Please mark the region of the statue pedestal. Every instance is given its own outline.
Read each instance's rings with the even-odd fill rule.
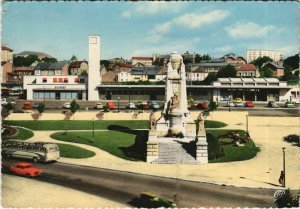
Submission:
[[[208,153],[207,148],[208,144],[206,138],[206,134],[204,130],[202,131],[199,130],[198,136],[198,140],[196,144],[197,147],[196,152],[196,158],[197,162],[201,163],[202,164],[208,163]]]

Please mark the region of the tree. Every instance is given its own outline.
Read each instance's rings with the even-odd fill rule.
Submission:
[[[219,78],[225,78],[232,77],[236,77],[236,74],[237,72],[234,66],[232,65],[228,65],[224,67],[219,70],[216,76]]]
[[[208,75],[202,83],[205,85],[210,85],[212,82],[217,80],[217,77],[215,73],[209,73]]]
[[[289,66],[293,69],[295,69],[299,68],[299,56],[300,55],[296,54],[293,56],[287,57],[284,61],[284,65],[288,65]]]
[[[44,57],[44,59],[43,57],[41,61],[49,63],[54,63],[58,62],[56,58],[52,58]]]
[[[104,65],[107,70],[109,69],[110,61],[108,60],[101,60],[100,63],[100,65]]]
[[[259,70],[260,76],[261,77],[267,77],[265,78],[273,77],[273,73],[272,69],[264,67]]]
[[[88,72],[87,71],[83,71],[81,74],[81,76],[88,76]]]
[[[72,62],[77,61],[78,60],[76,56],[74,55],[73,55],[70,60]]]
[[[26,57],[19,56],[14,58],[13,59],[14,66],[19,67],[25,66],[27,67],[29,66],[36,61],[40,61],[36,55],[30,55]]]
[[[70,105],[70,109],[73,114],[80,108],[80,105],[75,102],[77,101],[73,100]]]
[[[255,60],[254,60],[251,62],[249,63],[254,65],[257,66],[260,70],[262,66],[262,65],[268,62],[272,62],[274,60],[269,57],[265,56],[262,57],[260,57]]]
[[[216,110],[218,106],[218,103],[215,101],[210,101],[208,110],[209,112],[212,111]]]
[[[37,109],[40,114],[44,112],[45,108],[45,104],[43,103],[39,103]]]
[[[200,63],[202,61],[210,61],[211,59],[211,57],[207,54],[200,56],[202,55],[196,54],[195,57],[195,63]]]

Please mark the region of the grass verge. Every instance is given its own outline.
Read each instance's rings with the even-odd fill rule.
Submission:
[[[219,157],[215,159],[210,159],[209,161],[210,163],[225,162],[239,161],[251,159],[251,158],[255,157],[260,150],[258,147],[256,147],[255,143],[252,141],[249,143],[244,144],[244,146],[237,146],[229,142],[232,142],[232,139],[228,138],[223,138],[221,139],[220,140],[220,145],[223,149],[225,155]],[[207,130],[207,136],[212,135],[213,137],[217,138],[217,136],[221,135],[233,130],[211,130]],[[242,130],[234,130],[235,131],[239,132],[240,138],[244,138],[244,136],[246,132]],[[209,140],[213,140],[211,136],[207,138],[208,142],[208,146],[215,146],[215,144],[210,142]],[[208,149],[213,151],[215,147],[209,147]],[[223,142],[224,144],[221,143]]]
[[[93,126],[93,121],[71,120],[44,120],[38,121],[40,120],[36,121],[4,121],[4,124],[8,125],[12,125],[25,127],[32,130],[92,130]],[[149,121],[137,121],[139,120],[132,121],[134,120],[126,121],[107,121],[99,120],[95,121],[94,122],[94,128],[99,130],[104,129],[109,129],[109,126],[119,126],[126,127],[132,129],[145,129],[149,128]]]
[[[34,133],[32,131],[22,128],[18,128],[20,127],[16,128],[17,129],[17,133],[11,136],[2,136],[2,140],[13,139],[26,140],[34,136]]]
[[[80,159],[83,158],[89,158],[95,156],[95,152],[93,152],[89,150],[79,147],[72,145],[67,144],[57,143],[59,147],[60,151],[60,155],[61,157],[70,158]]]
[[[93,140],[92,137],[92,132],[88,131],[89,132],[57,132],[52,134],[51,137],[55,139],[63,141],[76,143],[85,144],[96,147],[118,157],[128,160],[136,161],[141,160],[134,157],[128,156],[124,150],[129,147],[135,144],[136,134],[127,133],[116,131],[111,131],[95,132]]]

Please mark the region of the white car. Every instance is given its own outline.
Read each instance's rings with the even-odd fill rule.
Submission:
[[[103,104],[99,102],[97,102],[96,105],[96,109],[102,109],[103,108]]]
[[[235,107],[244,107],[244,103],[242,102],[238,102],[234,103]]]
[[[71,107],[70,102],[67,102],[63,104],[63,108],[68,109],[72,108]]]
[[[12,103],[10,104],[15,105],[15,102],[14,101],[10,101],[6,98],[2,98],[1,101],[1,105],[5,105],[4,106],[8,104],[8,103]]]
[[[136,109],[136,107],[134,103],[128,103],[126,106],[126,108],[132,109]]]
[[[235,105],[232,101],[228,101],[226,106],[230,107],[234,107]]]

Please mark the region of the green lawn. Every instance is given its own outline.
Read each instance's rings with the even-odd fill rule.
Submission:
[[[13,139],[25,140],[30,138],[34,136],[34,133],[32,131],[22,128],[15,128],[17,129],[17,133],[15,135],[9,136],[4,136],[3,135],[2,140]]]
[[[224,123],[219,121],[205,120],[205,128],[221,128],[226,126],[228,125]]]
[[[70,158],[74,158],[78,159],[83,158],[89,158],[95,156],[95,153],[91,151],[87,150],[83,148],[72,145],[66,144],[57,143],[59,147],[60,151],[60,155],[61,157]]]
[[[10,125],[25,127],[32,130],[92,130],[93,126],[93,121],[71,120],[54,120],[20,121],[14,121],[4,121],[3,124]],[[111,121],[95,120],[94,123],[94,128],[99,130],[104,129],[115,129],[119,128],[140,129],[149,129],[149,121],[141,120],[116,121]],[[226,126],[228,124],[222,123],[224,122],[205,120],[205,128],[218,128]]]
[[[254,142],[247,143],[242,146],[235,146],[234,144],[230,144],[231,141],[232,143],[232,139],[228,138],[222,138],[221,140],[220,138],[221,146],[224,150],[225,155],[217,158],[215,159],[209,160],[210,163],[223,162],[239,161],[246,160],[250,159],[256,156],[256,154],[261,150],[257,147],[256,147]],[[244,136],[246,132],[242,130],[206,130],[207,134],[211,134],[216,137],[220,135],[224,134],[230,131],[236,131],[240,134],[240,138],[244,138]]]
[[[93,128],[93,121],[71,120],[44,120],[46,121],[40,120],[42,121],[36,120],[38,121],[4,121],[4,124],[20,126],[28,128],[32,130],[92,130]],[[94,128],[99,130],[102,129],[119,128],[141,129],[145,129],[149,128],[149,121],[140,121],[136,120],[124,121],[111,121],[95,120],[94,123]]]
[[[136,134],[127,133],[116,131],[103,131],[99,132],[95,132],[94,140],[92,140],[92,132],[57,132],[51,135],[51,137],[58,140],[76,143],[85,144],[96,147],[105,151],[111,154],[125,159],[130,160],[136,161],[141,159],[129,156],[126,152],[126,148],[127,149],[135,144]]]

